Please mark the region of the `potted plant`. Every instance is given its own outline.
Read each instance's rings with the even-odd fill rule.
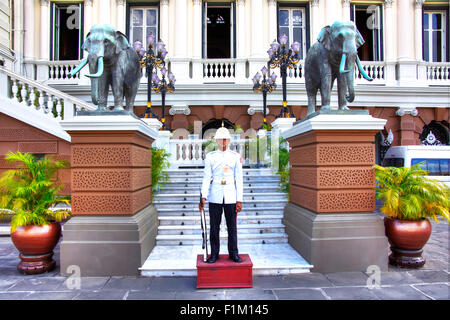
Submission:
[[[423,248],[431,234],[431,225],[428,219],[432,218],[438,223],[438,216],[445,218],[449,222],[450,189],[440,181],[429,179],[426,171],[420,168],[420,163],[410,167],[383,167],[374,165],[376,175],[377,199],[382,200],[383,204],[380,210],[385,216],[384,221],[386,235],[391,246],[392,253],[389,257],[390,264],[401,267],[412,268],[424,266],[425,260],[422,256]]]
[[[64,185],[58,185],[52,178],[59,169],[68,167],[68,163],[63,160],[57,161],[45,157],[37,161],[32,154],[13,153],[9,152],[4,159],[11,163],[18,163],[17,168],[4,172],[0,179],[0,206],[3,210],[0,214],[4,215],[6,210],[12,211],[13,215],[11,219],[11,239],[20,253],[21,262],[17,266],[19,272],[26,274],[37,274],[52,270],[56,262],[52,259],[54,246],[58,243],[61,233],[60,222],[70,216],[70,208],[58,208],[54,206],[60,203],[70,204],[68,197],[60,197],[59,194]]]

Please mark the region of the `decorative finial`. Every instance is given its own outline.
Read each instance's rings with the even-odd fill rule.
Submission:
[[[224,127],[224,121],[222,119],[222,127]]]

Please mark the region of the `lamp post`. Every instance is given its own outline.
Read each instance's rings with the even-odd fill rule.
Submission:
[[[174,85],[176,80],[174,75],[172,73],[168,73],[165,67],[160,70],[162,77],[160,80],[156,72],[152,76],[152,86],[156,93],[161,93],[162,109],[162,116],[161,118],[162,126],[160,130],[166,129],[165,122],[165,97],[166,93],[173,93],[175,89]],[[166,81],[166,74],[168,79],[170,81]]]
[[[153,44],[155,40],[155,36],[151,33],[147,37],[147,41],[148,45],[147,50],[144,49],[140,41],[135,41],[133,45],[134,50],[136,51],[140,58],[141,66],[146,68],[146,76],[148,80],[147,85],[147,107],[144,114],[140,114],[145,118],[149,118],[151,113],[152,118],[159,118],[153,111],[151,107],[152,104],[151,97],[152,82],[151,82],[153,71],[155,67],[160,69],[164,67],[165,63],[164,59],[167,54],[167,50],[165,48],[165,44],[161,41],[157,42],[156,47],[156,55],[153,49]]]
[[[261,70],[262,75],[263,79],[260,83],[261,75],[258,71],[252,79],[254,84],[253,89],[255,93],[262,92],[263,96],[263,124],[267,125],[266,113],[266,109],[267,93],[271,93],[276,87],[276,74],[274,73],[270,76],[268,76],[269,70],[264,66]]]
[[[276,40],[270,45],[270,49],[267,51],[270,59],[269,62],[269,67],[273,69],[280,66],[280,72],[282,79],[282,85],[283,95],[282,108],[280,114],[277,115],[276,118],[280,117],[287,118],[296,116],[293,113],[292,114],[287,106],[286,80],[288,68],[292,69],[299,61],[300,43],[296,41],[291,44],[291,48],[289,50],[287,47],[288,35],[282,34],[279,38],[280,44]]]

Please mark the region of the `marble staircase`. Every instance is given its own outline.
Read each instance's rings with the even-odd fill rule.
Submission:
[[[242,210],[237,217],[237,221],[239,252],[244,253],[249,253],[254,263],[254,273],[259,274],[300,273],[308,272],[311,267],[288,243],[288,238],[282,223],[284,207],[288,201],[285,193],[279,191],[279,176],[273,173],[270,168],[252,169],[243,168],[244,182],[244,198]],[[169,180],[155,196],[153,203],[157,209],[159,222],[158,233],[156,239],[156,246],[145,263],[140,269],[143,276],[189,275],[196,275],[195,263],[197,254],[203,253],[201,246],[201,238],[200,215],[198,208],[200,190],[203,173],[203,169],[168,169]],[[227,235],[225,219],[223,215],[220,233],[221,253],[227,253]],[[271,257],[284,253],[284,258],[275,262]],[[209,215],[208,202],[205,206],[206,219],[209,227]]]

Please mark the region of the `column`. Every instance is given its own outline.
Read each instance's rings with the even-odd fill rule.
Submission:
[[[422,44],[422,7],[424,0],[415,0],[414,20],[415,28],[415,34],[414,32],[415,38],[415,59],[421,61],[422,59],[422,49],[423,51]]]
[[[237,6],[236,11],[237,20],[236,24],[237,32],[236,31],[237,37],[237,46],[236,75],[236,82],[246,82],[246,61],[247,51],[246,34],[245,7],[245,0],[237,0],[236,4]]]
[[[99,14],[98,18],[99,24],[109,24],[111,23],[110,18],[111,20],[111,1],[109,0],[100,0],[99,3],[99,9],[98,14]]]
[[[175,0],[175,18],[174,47],[170,50],[172,51],[171,66],[172,71],[179,83],[186,83],[190,82],[190,71],[189,64],[190,60],[187,56],[187,11],[187,0]]]
[[[161,0],[160,3],[160,37],[162,41],[166,44],[166,47],[169,52],[168,54],[170,55],[169,44],[169,0]]]
[[[84,3],[84,36],[83,40],[85,40],[87,35],[89,32],[92,26],[92,18],[93,4],[93,0],[85,0]],[[87,52],[85,52],[84,54],[85,58],[87,56]]]
[[[252,0],[251,5],[252,20],[251,41],[251,56],[257,58],[261,58],[266,56],[264,48],[265,48],[264,44],[264,35],[262,29],[264,24],[263,13],[263,0]],[[269,44],[266,44],[267,48],[269,48]],[[270,40],[273,41],[273,39]]]
[[[268,0],[269,22],[268,20],[269,28],[269,42],[272,43],[276,38],[277,40],[277,28],[278,30],[277,21],[277,1],[275,0]]]
[[[50,23],[49,14],[49,0],[40,0],[40,55],[40,59],[49,60],[49,49],[50,51],[49,44]]]
[[[415,84],[417,76],[417,64],[415,60],[414,35],[414,2],[410,0],[405,0],[403,1],[398,1],[397,6],[397,45],[398,67],[398,72],[399,84],[409,86]]]
[[[193,16],[192,21],[193,25],[192,32],[193,42],[192,47],[193,69],[193,81],[196,83],[202,83],[203,79],[202,49],[202,29],[203,25],[202,16],[202,0],[193,0]],[[239,49],[239,43],[238,46]]]
[[[422,36],[423,32],[422,25],[422,6],[425,0],[415,0],[414,20],[415,28],[415,58],[419,62],[418,69],[418,77],[419,81],[426,81],[426,65],[422,63],[423,59],[423,49]],[[448,22],[448,17],[447,20]]]
[[[290,193],[289,202],[285,207],[283,220],[290,245],[300,253],[313,266],[312,272],[365,271],[369,265],[377,265],[382,270],[387,270],[389,249],[383,222],[375,213],[375,178],[373,166],[375,162],[375,134],[384,128],[387,120],[374,118],[367,114],[329,115],[322,114],[299,122],[280,134],[289,142],[290,182]]]
[[[320,27],[319,8],[319,0],[311,0],[310,4],[311,6],[311,45],[315,43],[317,39],[317,37],[320,31],[321,25]]]
[[[384,33],[385,39],[384,43],[390,45],[385,45],[385,51],[386,73],[385,75],[386,79],[386,85],[394,85],[396,80],[395,78],[396,52],[396,38],[395,40],[396,32],[396,28],[394,23],[395,19],[394,14],[394,9],[393,7],[395,0],[386,0],[384,5],[385,9],[385,25],[385,31]]]
[[[419,141],[419,131],[416,132],[415,123],[415,118],[418,114],[418,110],[414,107],[405,106],[407,107],[401,107],[396,111],[396,115],[400,117],[399,122],[400,122],[399,129],[400,129],[399,136],[400,137],[399,142],[399,146],[406,145],[416,145],[420,144]]]
[[[342,16],[342,20],[345,21],[349,21],[351,20],[350,13],[350,0],[342,0],[342,11],[343,9]]]
[[[35,1],[30,1],[32,2],[28,2],[24,9],[24,13],[25,17],[24,22],[24,54],[25,58],[35,58],[35,40],[34,42],[35,34]]]
[[[117,0],[116,18],[116,22],[117,30],[125,34],[126,32],[125,27],[126,29],[126,17],[125,0]]]
[[[326,1],[325,4],[326,23],[325,24],[330,26],[336,21],[340,19],[340,17],[338,14],[338,1],[334,0],[324,0]]]
[[[177,57],[177,58],[181,57],[186,58],[187,40],[187,0],[175,0],[175,42],[173,50],[173,57]]]

